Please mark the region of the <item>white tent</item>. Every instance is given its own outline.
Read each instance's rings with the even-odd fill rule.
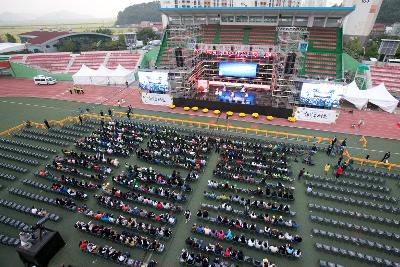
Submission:
[[[128,80],[128,83],[132,83],[134,80],[134,71],[130,71],[119,65],[116,70],[111,70],[101,65],[98,70],[89,69],[86,65],[82,65],[81,69],[76,73],[72,76],[75,84],[100,85],[124,85]]]
[[[81,84],[88,85],[93,84],[93,77],[97,76],[96,75],[96,70],[94,70],[90,68],[83,64],[78,72],[76,73],[72,76],[75,85],[76,84]]]
[[[384,84],[385,83],[383,83],[379,85],[370,89],[366,90],[366,94],[370,103],[374,104],[378,106],[385,111],[392,113],[394,112],[399,102],[399,101],[392,96],[387,90]]]
[[[365,92],[361,91],[358,87],[355,81],[354,81],[348,85],[344,88],[343,98],[356,106],[356,108],[361,110],[364,107],[368,104],[368,98]]]
[[[27,49],[26,48],[25,44],[19,43],[0,43],[0,54],[4,53],[15,52],[21,51],[25,49]]]
[[[115,70],[114,70],[113,74],[112,83],[117,84],[125,84],[127,81],[130,85],[134,80],[134,72],[130,70],[128,70],[122,66],[120,65],[119,64]]]

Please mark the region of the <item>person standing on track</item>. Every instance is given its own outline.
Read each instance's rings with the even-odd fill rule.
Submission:
[[[185,219],[185,223],[188,223],[190,221],[191,217],[191,211],[190,210],[186,210],[184,213]]]

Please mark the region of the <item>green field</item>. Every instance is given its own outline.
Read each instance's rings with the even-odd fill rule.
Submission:
[[[378,223],[316,211],[310,211],[307,207],[308,203],[314,203],[377,215],[394,219],[399,219],[398,215],[375,210],[367,207],[351,206],[338,202],[309,197],[305,193],[305,182],[297,180],[292,184],[295,188],[295,201],[291,203],[292,209],[298,213],[294,219],[301,225],[297,231],[287,231],[303,236],[303,242],[294,246],[302,250],[303,254],[299,261],[280,256],[267,254],[246,248],[240,247],[246,254],[261,259],[266,257],[281,267],[292,267],[296,266],[309,267],[318,266],[318,260],[323,259],[349,266],[366,266],[365,262],[316,251],[314,242],[320,242],[400,262],[400,257],[378,250],[311,235],[311,229],[316,228],[366,239],[394,246],[400,247],[400,242],[382,238],[327,225],[312,223],[309,218],[310,214],[318,215],[339,220],[373,227],[393,232],[400,233],[399,228]],[[48,222],[45,226],[59,231],[67,244],[51,261],[50,266],[59,266],[63,263],[81,267],[88,266],[119,266],[101,258],[84,254],[78,249],[78,242],[82,239],[88,239],[100,245],[108,244],[122,250],[127,250],[124,246],[77,231],[72,227],[77,220],[88,222],[87,218],[80,214],[71,213],[59,208],[36,202],[34,203],[8,193],[7,188],[15,187],[53,197],[58,196],[52,193],[44,192],[20,183],[23,179],[28,178],[44,184],[51,183],[32,174],[46,164],[43,160],[39,168],[3,160],[31,170],[23,175],[6,170],[0,169],[0,172],[9,173],[18,177],[18,181],[0,180],[3,188],[0,192],[0,198],[14,201],[29,206],[35,204],[61,216],[62,220],[58,223]],[[0,98],[0,110],[1,118],[0,131],[7,129],[28,119],[34,121],[40,122],[44,119],[61,119],[69,115],[77,115],[80,109],[89,108],[92,113],[97,113],[101,110],[106,111],[107,107],[73,102],[31,98]],[[203,191],[207,189],[207,179],[222,180],[214,177],[212,173],[218,161],[218,155],[213,152],[208,159],[209,164],[201,175],[199,180],[191,184],[194,189],[185,205],[185,209],[190,209],[193,215],[191,222],[185,225],[183,215],[178,215],[178,224],[172,227],[173,238],[166,242],[166,251],[160,254],[146,252],[139,249],[129,249],[134,258],[155,259],[159,262],[160,266],[179,266],[178,256],[182,248],[186,247],[185,240],[188,236],[192,236],[190,229],[193,223],[197,221],[195,214],[201,203],[217,203],[203,197]],[[338,138],[347,137],[351,155],[362,156],[368,153],[375,159],[380,159],[385,151],[400,152],[400,147],[399,141],[374,138],[368,138],[368,146],[367,150],[360,148],[359,136],[354,136],[338,134]],[[294,176],[304,167],[312,174],[323,175],[323,165],[328,162],[333,164],[337,163],[337,158],[328,157],[325,153],[319,152],[315,159],[317,164],[311,168],[300,163],[290,162]],[[333,137],[334,133],[259,124],[256,128],[321,136]],[[15,252],[9,247],[0,246],[0,266],[22,266]],[[171,173],[173,169],[163,166],[149,164],[139,160],[134,155],[127,159],[120,158],[121,168],[114,170],[114,174],[121,173],[125,162],[142,166],[150,166],[165,173]],[[139,110],[134,110],[135,113],[194,120],[208,122],[211,118],[190,116]],[[30,224],[36,222],[35,218],[0,206],[0,214],[9,216]],[[392,178],[386,178],[385,185],[392,189],[391,196],[399,196],[400,190],[399,181]],[[17,229],[0,224],[0,233],[15,237],[19,234]],[[89,199],[86,203],[91,209],[106,210],[96,204],[90,192]],[[248,127],[256,127],[253,123],[230,121],[232,125]],[[61,147],[54,146],[44,143],[29,141],[30,143],[55,148],[60,152]],[[391,160],[395,162],[400,162],[400,155],[393,153]],[[201,238],[205,241],[216,243],[215,239],[194,235]],[[329,192],[338,195],[347,196],[340,193],[316,189],[316,191]],[[222,240],[222,246],[237,246]],[[277,240],[271,239],[273,244],[284,244]],[[224,229],[226,227],[220,227],[210,224],[211,228]],[[241,187],[255,187],[250,185],[239,183]],[[247,236],[262,238],[246,232]],[[15,140],[28,141],[15,137],[11,138]],[[296,140],[279,140],[283,141],[296,142]],[[355,199],[363,199],[356,196],[350,196]],[[184,176],[188,172],[180,170]],[[119,232],[124,229],[115,227]],[[239,134],[231,133],[239,138]],[[365,201],[374,201],[369,198]],[[71,142],[70,149],[74,147]],[[115,215],[121,214],[113,211]],[[224,123],[223,118],[219,123]],[[390,204],[398,207],[398,204]]]

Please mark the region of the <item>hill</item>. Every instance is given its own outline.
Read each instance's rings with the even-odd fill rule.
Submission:
[[[117,21],[114,24],[118,25],[136,24],[144,21],[161,22],[160,4],[157,0],[153,2],[138,4],[136,4],[128,7],[118,13]]]
[[[400,22],[400,1],[398,0],[384,0],[381,7],[379,14],[378,13],[377,23],[381,23],[390,24],[397,22]]]

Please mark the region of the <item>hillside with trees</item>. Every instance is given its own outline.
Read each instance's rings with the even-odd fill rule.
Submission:
[[[118,13],[117,21],[115,23],[116,25],[120,25],[137,24],[143,21],[161,22],[160,3],[160,2],[156,1],[152,2],[139,4],[136,4],[128,7]]]
[[[398,0],[383,0],[383,2],[380,11],[378,15],[377,22],[378,23],[392,24],[396,22],[400,22],[400,1]]]

